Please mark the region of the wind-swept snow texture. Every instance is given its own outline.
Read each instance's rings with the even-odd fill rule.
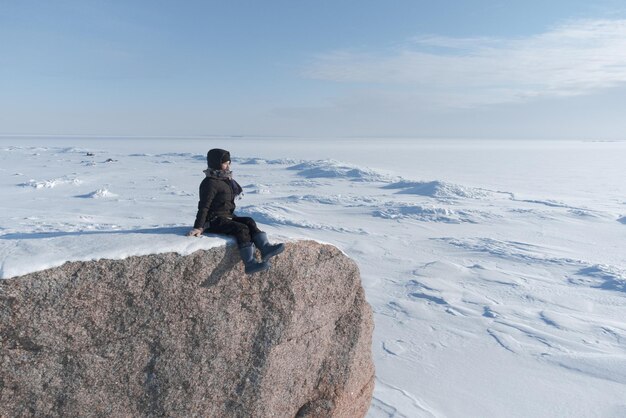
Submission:
[[[207,140],[8,138],[0,139],[0,276],[6,278],[70,261],[172,251],[186,253],[233,241],[220,236],[184,237],[196,214],[197,193],[208,148],[230,149],[235,177],[244,188],[244,199],[237,201],[240,215],[254,216],[272,239],[309,238],[337,245],[359,264],[366,294],[374,310],[375,328],[373,349],[377,372],[375,393],[368,417],[626,417],[626,164],[626,142],[345,140],[321,141],[290,139],[211,138]]]

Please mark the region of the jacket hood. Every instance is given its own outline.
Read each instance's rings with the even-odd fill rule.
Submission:
[[[210,149],[207,154],[207,162],[209,169],[217,170],[221,170],[221,164],[226,161],[230,161],[230,152],[222,149]]]

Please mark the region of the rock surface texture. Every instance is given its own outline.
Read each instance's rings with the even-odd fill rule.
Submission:
[[[67,263],[60,267],[0,281],[0,417],[32,416],[183,417],[363,417],[368,411],[374,384],[374,371],[371,355],[372,313],[364,297],[357,265],[335,247],[308,241],[287,244],[284,253],[272,260],[273,267],[267,272],[246,276],[235,247],[222,247],[183,256],[171,253],[112,260]]]

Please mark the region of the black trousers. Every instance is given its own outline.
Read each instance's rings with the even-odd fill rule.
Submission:
[[[239,249],[240,248],[250,245],[253,236],[260,232],[261,232],[254,221],[251,217],[239,217],[233,215],[232,218],[226,217],[218,217],[211,220],[207,232],[234,236],[236,238]]]

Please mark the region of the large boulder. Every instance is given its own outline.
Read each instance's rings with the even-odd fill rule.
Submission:
[[[372,314],[365,298],[356,264],[335,247],[310,241],[287,243],[284,253],[274,258],[270,271],[246,276],[236,248],[227,246],[182,256],[173,253],[86,262],[72,262],[56,268],[0,281],[0,416],[229,417],[363,417],[368,411],[374,384],[374,370],[371,357]]]

